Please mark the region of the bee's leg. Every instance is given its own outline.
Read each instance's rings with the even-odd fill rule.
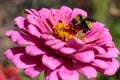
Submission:
[[[85,33],[83,33],[83,30],[80,30],[76,35],[76,36],[78,39],[82,39],[85,35]]]

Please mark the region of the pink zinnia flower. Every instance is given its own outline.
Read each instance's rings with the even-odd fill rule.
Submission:
[[[115,74],[115,73],[119,67],[119,62],[114,58],[117,58],[119,53],[118,49],[117,49],[112,41],[112,38],[107,28],[105,28],[103,24],[99,22],[92,22],[92,29],[87,31],[86,33],[79,34],[80,30],[76,28],[73,27],[72,23],[72,19],[77,15],[81,15],[87,17],[87,13],[83,10],[82,9],[74,8],[73,10],[68,7],[64,6],[63,6],[59,9],[52,9],[42,8],[41,10],[37,11],[33,9],[29,10],[27,9],[25,10],[26,16],[25,18],[20,16],[15,19],[15,25],[20,29],[19,31],[11,30],[6,32],[6,36],[8,37],[14,42],[18,44],[18,46],[7,50],[4,54],[9,60],[11,60],[17,69],[23,69],[25,74],[30,77],[33,78],[43,71],[44,71],[46,80],[79,80],[79,73],[85,76],[90,79],[90,78],[94,78],[97,76],[97,72],[103,73],[103,74],[107,75],[111,75]]]

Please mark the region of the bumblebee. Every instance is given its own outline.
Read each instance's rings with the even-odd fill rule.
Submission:
[[[95,22],[95,20],[91,18],[83,16],[79,14],[80,15],[75,16],[72,20],[72,23],[74,27],[80,30],[82,30],[83,33],[86,33],[87,31],[92,29],[92,22]]]

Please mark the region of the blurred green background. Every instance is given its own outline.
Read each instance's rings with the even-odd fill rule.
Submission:
[[[31,9],[31,8],[39,10],[39,9],[44,8],[59,8],[64,5],[68,6],[72,8],[76,8],[75,7],[83,9],[87,11],[90,17],[94,18],[94,19],[103,23],[107,26],[106,27],[110,29],[110,32],[113,37],[113,41],[114,41],[117,48],[120,49],[120,0],[0,0],[0,54],[0,64],[4,66],[12,65],[4,58],[3,53],[5,50],[13,46],[15,46],[9,39],[4,36],[4,32],[11,29],[15,29],[14,24],[14,18],[20,15],[23,16],[24,16],[24,9],[26,8]],[[120,80],[120,69],[115,75],[110,77],[111,76],[107,76],[100,74],[97,75],[99,76],[95,79],[89,79],[92,80]],[[31,80],[24,75],[22,71],[19,71],[21,78],[21,80]],[[36,79],[32,79],[35,80],[44,80],[44,76],[42,72]],[[81,76],[81,80],[89,80],[85,78],[86,77]],[[118,58],[119,59],[120,61],[120,58]]]

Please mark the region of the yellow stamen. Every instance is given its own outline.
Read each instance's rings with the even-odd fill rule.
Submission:
[[[57,38],[59,38],[64,41],[67,41],[69,39],[75,37],[67,31],[71,30],[70,29],[70,28],[67,24],[59,23],[57,25],[53,26],[54,33],[59,37]]]
[[[54,26],[53,27],[54,35],[58,38],[64,41],[66,41],[71,38],[75,38],[75,37],[82,40],[84,43],[85,41],[85,33],[82,32],[82,30],[79,30],[66,24],[64,24],[60,22],[56,25]],[[75,34],[70,33],[72,32]]]

